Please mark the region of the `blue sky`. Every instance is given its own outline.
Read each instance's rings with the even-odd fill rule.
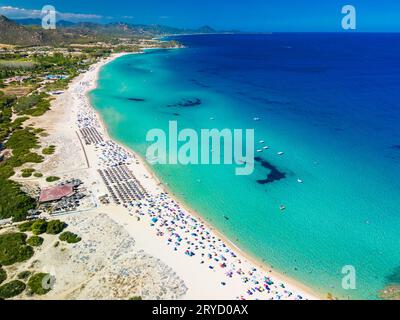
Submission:
[[[43,6],[48,4],[52,5],[69,20],[83,20],[103,22],[124,21],[132,23],[159,24],[181,27],[196,27],[204,25],[210,25],[218,29],[239,29],[245,31],[341,31],[341,9],[344,5],[351,4],[357,9],[357,31],[400,31],[400,0],[139,0],[30,0],[0,0],[0,13],[6,13],[13,18],[20,17],[36,17]]]

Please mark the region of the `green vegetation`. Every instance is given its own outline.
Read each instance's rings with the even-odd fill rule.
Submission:
[[[32,94],[34,95],[25,96],[20,98],[17,102],[14,107],[14,111],[18,113],[22,113],[27,110],[37,105],[41,100],[41,96],[37,94]]]
[[[60,178],[55,176],[50,176],[46,178],[46,181],[50,183],[53,182],[60,180]]]
[[[24,110],[24,114],[36,117],[38,117],[42,115],[47,112],[50,108],[50,101],[42,98],[35,106],[34,108],[31,108],[25,111]]]
[[[48,147],[43,149],[42,152],[45,155],[50,155],[54,154],[56,147],[57,146],[52,145]]]
[[[55,235],[61,233],[67,226],[65,223],[59,220],[53,220],[48,222],[46,232],[48,234]]]
[[[21,232],[27,232],[29,231],[37,235],[45,233],[49,234],[54,235],[61,233],[67,226],[67,224],[59,220],[55,220],[47,221],[41,219],[39,220],[31,221],[20,224],[18,227]]]
[[[20,186],[14,182],[0,177],[0,218],[2,219],[11,218],[15,221],[21,221],[25,220],[28,210],[35,208],[35,200],[31,198],[20,190]],[[12,199],[12,201],[9,200]]]
[[[35,172],[33,175],[35,176],[33,177],[39,178],[43,177],[43,174],[39,172]]]
[[[0,91],[0,141],[1,141],[9,135],[11,129],[10,128],[12,118],[12,106],[16,99],[14,96],[5,95],[4,92]]]
[[[33,294],[42,295],[46,294],[47,293],[51,290],[51,283],[53,279],[52,278],[50,274],[42,273],[37,273],[30,277],[29,281],[28,282],[28,286],[30,290]]]
[[[37,247],[42,245],[44,241],[45,240],[41,237],[37,236],[33,236],[31,237],[25,242],[29,245],[33,247]]]
[[[26,240],[27,236],[22,233],[7,233],[0,236],[0,264],[7,266],[11,265],[18,262],[22,262],[28,260],[33,256],[34,252],[33,248],[27,245],[26,244]]]
[[[35,221],[27,221],[29,222],[25,222],[18,225],[18,228],[20,232],[25,232],[30,231],[32,230],[32,226],[34,222]]]
[[[39,163],[43,161],[43,156],[33,152],[31,150],[39,147],[38,140],[35,133],[29,128],[22,129],[18,128],[11,128],[12,133],[5,146],[7,148],[12,149],[12,157],[4,161],[0,162],[0,219],[8,218],[12,217],[14,221],[21,221],[25,219],[27,214],[27,211],[34,208],[36,201],[20,190],[20,185],[8,179],[15,174],[14,169],[28,163]],[[25,177],[31,176],[27,170],[23,175]],[[9,200],[13,198],[13,202]]]
[[[128,300],[137,301],[141,301],[142,299],[142,297],[140,296],[135,296],[131,298]]]
[[[63,241],[64,241],[70,244],[77,243],[81,241],[81,238],[77,235],[71,232],[67,232],[69,231],[62,233],[59,237],[60,240]]]
[[[34,222],[31,227],[31,230],[34,235],[39,235],[45,233],[47,229],[47,221],[40,219]]]
[[[34,94],[26,96],[19,98],[17,102],[14,106],[14,111],[19,114],[22,114],[34,116],[40,116],[50,109],[50,103],[46,94],[40,93],[42,94]]]
[[[7,278],[7,274],[5,270],[0,266],[0,284],[2,284]]]
[[[29,271],[23,271],[21,272],[17,275],[17,278],[20,280],[26,280],[30,277],[32,273]]]
[[[19,129],[13,132],[10,138],[6,144],[6,148],[13,149],[13,157],[7,161],[6,161],[5,165],[12,166],[13,168],[21,166],[26,163],[39,163],[43,161],[43,157],[35,153],[31,152],[31,149],[35,149],[39,148],[38,139],[35,134],[28,128],[24,129]]]
[[[17,296],[23,292],[25,290],[26,286],[23,282],[18,280],[14,280],[14,281],[9,282],[1,286],[0,287],[0,298],[4,299],[11,298]]]

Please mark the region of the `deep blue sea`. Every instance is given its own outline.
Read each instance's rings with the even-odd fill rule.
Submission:
[[[122,57],[102,69],[98,88],[91,95],[92,101],[103,117],[112,136],[128,145],[145,157],[147,147],[146,134],[152,128],[167,129],[169,120],[177,120],[179,128],[244,128],[255,128],[257,150],[261,139],[271,148],[257,154],[255,173],[249,176],[235,176],[232,166],[170,165],[153,165],[155,172],[171,191],[221,231],[237,245],[273,268],[310,286],[324,294],[330,292],[342,298],[377,298],[381,289],[390,284],[400,284],[400,34],[301,34],[275,34],[261,35],[201,35],[175,37],[187,48],[170,50],[151,50],[143,54]],[[342,268],[347,265],[354,266],[356,273],[356,290],[342,289]],[[181,102],[199,101],[193,105]],[[279,209],[285,204],[285,212]],[[276,155],[282,151],[284,156]]]

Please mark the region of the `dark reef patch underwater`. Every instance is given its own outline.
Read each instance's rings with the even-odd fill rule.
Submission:
[[[286,178],[286,173],[282,172],[275,166],[260,157],[256,157],[255,160],[256,162],[260,163],[262,167],[267,169],[270,170],[270,171],[266,179],[261,180],[257,180],[257,184],[258,183],[263,185],[275,182]]]
[[[140,98],[128,98],[129,101],[140,102],[144,102],[147,100]]]
[[[197,98],[183,98],[183,99],[175,104],[168,105],[167,107],[185,107],[183,108],[190,107],[194,107],[202,104],[201,99]]]

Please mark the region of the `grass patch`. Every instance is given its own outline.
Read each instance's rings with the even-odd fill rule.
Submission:
[[[39,235],[45,233],[47,229],[47,221],[40,219],[34,222],[31,227],[31,230],[34,235]]]
[[[68,232],[63,232],[59,237],[60,240],[66,242],[70,244],[77,243],[81,241],[81,238],[77,235],[71,232],[67,231]]]
[[[60,178],[55,176],[50,176],[46,178],[46,181],[50,183],[53,182],[60,180]]]
[[[22,177],[25,178],[31,177],[32,175],[35,171],[35,169],[31,169],[29,168],[27,169],[22,169]]]
[[[46,155],[50,155],[54,154],[56,146],[52,145],[48,147],[43,149],[42,152],[42,154]]]
[[[38,247],[42,245],[44,241],[45,240],[41,237],[37,236],[33,236],[31,237],[25,242],[29,245],[33,247]]]
[[[33,256],[34,252],[33,248],[26,244],[26,240],[27,236],[22,233],[8,233],[6,234],[0,235],[0,264],[7,266],[12,265],[15,263],[25,261],[29,259]]]
[[[9,282],[1,286],[0,287],[0,298],[4,299],[11,298],[17,296],[23,292],[25,290],[26,286],[22,281],[18,280],[14,280],[14,281]]]
[[[26,96],[19,98],[17,102],[14,107],[14,111],[18,113],[22,113],[27,110],[37,105],[41,100],[42,99],[40,95],[36,94],[31,94],[33,95]]]
[[[59,220],[53,220],[48,222],[46,232],[48,234],[55,235],[61,233],[67,226],[67,224]]]
[[[22,221],[26,219],[27,214],[28,210],[35,208],[35,200],[30,197],[24,193],[20,189],[20,185],[13,181],[11,181],[0,176],[0,218],[3,219],[10,218],[12,217],[14,221]],[[8,170],[12,170],[12,168],[5,168]],[[12,199],[12,201],[9,200]]]
[[[18,225],[18,228],[20,232],[25,232],[30,231],[32,230],[32,226],[34,222],[35,221],[27,221],[29,222],[25,222]]]
[[[37,273],[30,277],[29,281],[28,282],[28,286],[30,290],[33,294],[42,295],[46,294],[47,293],[51,290],[51,284],[54,279],[49,275],[51,274],[43,273]]]

